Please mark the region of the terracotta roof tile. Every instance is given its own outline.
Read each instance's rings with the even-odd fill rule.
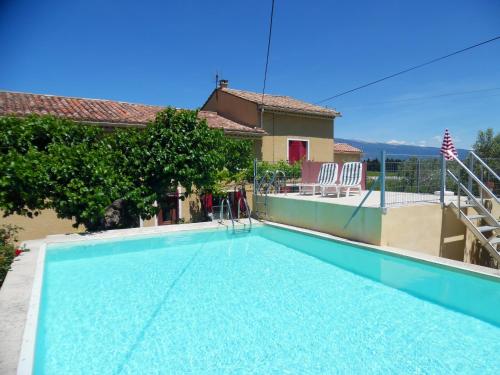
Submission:
[[[265,108],[278,111],[289,112],[303,113],[329,117],[333,118],[341,114],[335,110],[312,104],[287,96],[265,94],[263,102]],[[255,103],[260,104],[262,103],[262,94],[246,91],[238,90],[227,88],[219,88],[223,91],[242,98]]]
[[[251,134],[256,136],[260,136],[268,134],[262,129],[255,127],[255,128],[240,124],[219,115],[215,112],[209,111],[199,111],[198,116],[200,118],[204,118],[207,122],[210,127],[224,129],[225,133],[230,134]]]
[[[351,145],[346,143],[334,143],[334,152],[345,153],[362,153],[362,150]]]
[[[157,113],[165,107],[105,100],[76,98],[49,95],[9,92],[2,91],[0,95],[0,116],[12,115],[25,116],[32,114],[45,115],[50,115],[67,118],[79,122],[89,122],[99,124],[124,124],[134,126],[144,126],[154,119]],[[238,135],[261,136],[267,134],[264,130],[243,125],[223,117],[214,112],[200,111],[198,116],[205,119],[210,127],[223,129],[225,133]]]

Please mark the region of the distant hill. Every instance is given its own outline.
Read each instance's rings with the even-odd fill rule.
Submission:
[[[335,138],[335,142],[343,143],[347,143],[361,149],[363,152],[362,159],[380,159],[381,150],[385,150],[389,157],[401,159],[406,159],[412,156],[433,156],[431,155],[439,156],[440,147],[426,147],[407,145],[397,145],[384,143],[370,142],[355,140]],[[457,149],[460,159],[465,158],[469,150],[463,149]]]

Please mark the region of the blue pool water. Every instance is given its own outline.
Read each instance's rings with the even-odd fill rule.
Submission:
[[[388,374],[500,374],[500,285],[497,281],[288,231],[265,226],[254,229],[250,234],[233,234],[222,231],[183,232],[159,236],[68,245],[52,245],[47,250],[35,359],[35,374]]]

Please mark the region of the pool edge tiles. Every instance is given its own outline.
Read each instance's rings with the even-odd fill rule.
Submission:
[[[45,260],[47,244],[40,245],[38,257],[36,264],[35,275],[33,281],[32,290],[28,310],[28,314],[23,335],[21,349],[18,362],[17,373],[19,375],[29,375],[33,373],[35,361],[36,342],[40,312],[43,282],[45,267]]]

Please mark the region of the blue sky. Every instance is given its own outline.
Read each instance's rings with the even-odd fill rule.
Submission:
[[[261,92],[267,39],[270,1],[123,1],[3,0],[0,4],[0,89],[71,96],[110,99],[150,104],[195,108],[201,106],[213,88],[215,71],[230,81],[230,87]],[[500,34],[500,0],[386,1],[276,1],[272,46],[267,88],[270,93],[289,95],[313,102],[405,68],[491,38]],[[500,131],[500,41],[487,45],[337,99],[326,104],[342,112],[343,117],[336,121],[335,137],[375,141],[438,146],[445,127],[449,128],[458,147],[471,147],[478,130],[490,127]],[[428,97],[486,89],[493,90],[432,98]]]

